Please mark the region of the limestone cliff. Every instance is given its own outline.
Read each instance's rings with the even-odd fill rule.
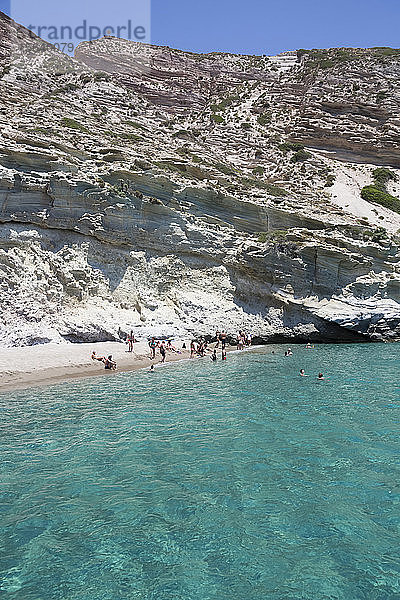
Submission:
[[[0,274],[1,296],[0,341],[1,345],[29,344],[53,340],[79,341],[117,339],[133,327],[137,336],[204,334],[223,326],[233,333],[244,327],[260,339],[384,340],[400,338],[399,213],[360,198],[361,187],[370,183],[377,165],[389,166],[395,178],[399,161],[399,95],[396,85],[400,69],[400,53],[388,49],[304,51],[274,57],[221,54],[200,55],[110,38],[81,44],[72,60],[0,14]],[[400,191],[398,180],[391,179],[388,190],[396,199]]]

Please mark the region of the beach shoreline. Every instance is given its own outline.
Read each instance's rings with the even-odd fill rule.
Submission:
[[[184,360],[190,360],[190,341],[185,340],[186,349],[182,349],[183,340],[176,344],[179,352],[168,351],[165,363],[161,363],[161,357],[157,348],[155,359],[150,359],[150,351],[147,341],[135,343],[133,352],[128,352],[128,344],[121,342],[104,342],[73,344],[47,344],[14,348],[0,349],[0,394],[31,388],[49,386],[89,377],[112,376],[119,373],[132,372],[148,368],[153,364],[156,368],[161,364],[165,365]],[[111,354],[117,363],[117,370],[105,370],[102,362],[92,360],[91,355],[94,350],[98,356],[107,356]],[[235,346],[227,346],[227,352],[237,351]],[[211,354],[207,353],[204,358],[209,359]]]

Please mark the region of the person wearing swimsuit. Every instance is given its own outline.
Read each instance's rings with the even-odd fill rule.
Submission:
[[[225,350],[227,334],[226,335],[225,331],[222,331],[220,335],[221,346],[222,350]]]
[[[162,357],[161,363],[163,363],[165,362],[166,354],[166,349],[164,343],[165,342],[162,342],[159,349],[160,353]]]
[[[109,355],[107,359],[106,358],[104,362],[105,366],[105,369],[110,370],[116,370],[116,362],[112,360],[112,355]]]
[[[156,344],[154,336],[150,341],[149,343],[149,347],[150,347],[151,354],[150,358],[153,359],[155,358],[155,354]]]

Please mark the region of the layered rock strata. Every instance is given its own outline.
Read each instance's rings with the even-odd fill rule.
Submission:
[[[0,344],[7,346],[54,341],[78,342],[120,339],[132,328],[138,337],[153,335],[207,335],[218,328],[251,330],[257,340],[397,340],[400,335],[398,213],[360,199],[361,187],[369,183],[373,169],[383,163],[397,173],[399,97],[394,83],[400,67],[400,55],[378,49],[291,53],[276,57],[255,57],[224,54],[198,55],[110,38],[81,44],[72,60],[1,15],[0,22],[0,276],[1,295]],[[400,193],[398,181],[390,182],[393,195]]]

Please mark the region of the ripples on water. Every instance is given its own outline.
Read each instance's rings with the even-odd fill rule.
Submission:
[[[229,356],[226,364],[202,360],[157,369],[157,373],[122,374],[0,396],[1,487],[0,491],[1,593],[6,600],[269,600],[296,599],[391,600],[400,599],[399,520],[399,345],[326,345],[310,350],[295,346],[293,357],[283,358],[284,347]],[[319,369],[330,379],[315,381]],[[311,377],[300,378],[298,369],[305,368]]]

